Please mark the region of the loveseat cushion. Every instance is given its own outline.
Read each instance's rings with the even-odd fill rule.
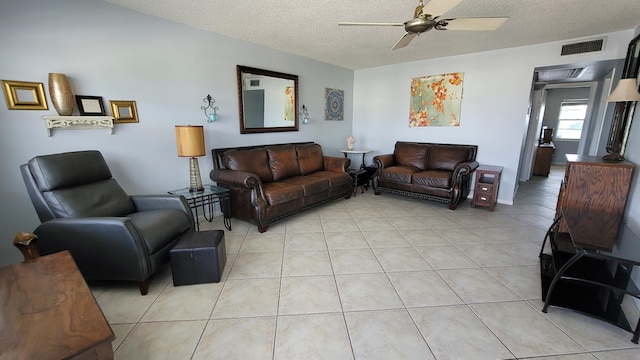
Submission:
[[[258,149],[240,150],[232,150],[226,152],[223,158],[223,163],[226,169],[253,173],[255,174],[260,178],[262,182],[269,182],[273,181],[273,176],[271,172],[267,150],[263,148],[256,148]]]
[[[425,170],[425,168],[429,154],[429,148],[427,145],[419,144],[413,144],[398,142],[395,145],[394,155],[395,157],[395,164],[403,166],[408,166],[417,168],[421,170]]]
[[[290,145],[285,146],[276,146],[268,147],[267,151],[269,158],[269,162],[274,181],[278,181],[290,177],[300,175],[296,151],[294,147]]]
[[[452,175],[453,173],[449,171],[432,171],[424,171],[413,174],[413,184],[439,188],[448,189],[451,187]]]
[[[263,184],[264,195],[270,205],[276,205],[302,198],[304,195],[302,187],[298,185],[281,181],[277,182],[272,182]]]
[[[468,147],[463,147],[440,145],[432,145],[431,147],[426,169],[429,170],[440,170],[453,171],[458,163],[471,160],[471,151]]]
[[[417,168],[412,166],[392,166],[386,169],[379,174],[379,178],[383,180],[407,184],[411,184],[413,174],[421,170]]]
[[[307,145],[302,145],[296,146],[296,148],[298,163],[301,175],[307,175],[314,172],[323,170],[323,155],[321,147],[319,144],[311,144]]]

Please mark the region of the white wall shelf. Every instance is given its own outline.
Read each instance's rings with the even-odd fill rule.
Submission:
[[[64,129],[68,130],[85,129],[104,129],[109,131],[109,135],[113,133],[113,117],[107,116],[41,116],[45,120],[47,131],[47,135],[51,137],[51,129]]]

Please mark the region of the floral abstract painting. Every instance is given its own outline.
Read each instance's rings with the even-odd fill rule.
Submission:
[[[460,126],[460,115],[463,86],[463,72],[426,76],[411,79],[410,115],[409,113],[409,127],[424,126]]]

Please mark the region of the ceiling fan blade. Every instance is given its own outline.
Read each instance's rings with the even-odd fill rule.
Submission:
[[[392,50],[394,50],[405,47],[417,36],[420,34],[416,33],[409,33],[407,32],[392,48]]]
[[[448,30],[495,30],[499,28],[508,18],[458,18],[454,19],[444,19],[449,24],[443,29]]]
[[[423,7],[422,12],[424,14],[429,14],[435,17],[440,16],[448,11],[463,1],[464,0],[431,0]]]
[[[404,24],[402,23],[378,23],[358,22],[339,22],[338,25],[341,26],[404,26]]]

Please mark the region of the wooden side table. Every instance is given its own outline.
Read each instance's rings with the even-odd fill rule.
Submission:
[[[345,149],[338,150],[343,153],[345,158],[347,158],[349,153],[350,154],[361,154],[362,156],[362,162],[360,168],[360,169],[364,169],[366,167],[365,164],[365,157],[367,153],[372,152],[372,150],[368,149],[353,149],[349,150]]]
[[[489,207],[490,211],[493,211],[497,200],[501,174],[503,170],[502,166],[481,165],[476,169],[476,173],[473,198],[471,204],[474,209],[477,206]]]
[[[35,258],[28,261],[0,268],[0,344],[0,358],[5,359],[113,359],[112,341],[116,338],[114,334],[86,283],[68,251],[63,251],[49,255]]]

